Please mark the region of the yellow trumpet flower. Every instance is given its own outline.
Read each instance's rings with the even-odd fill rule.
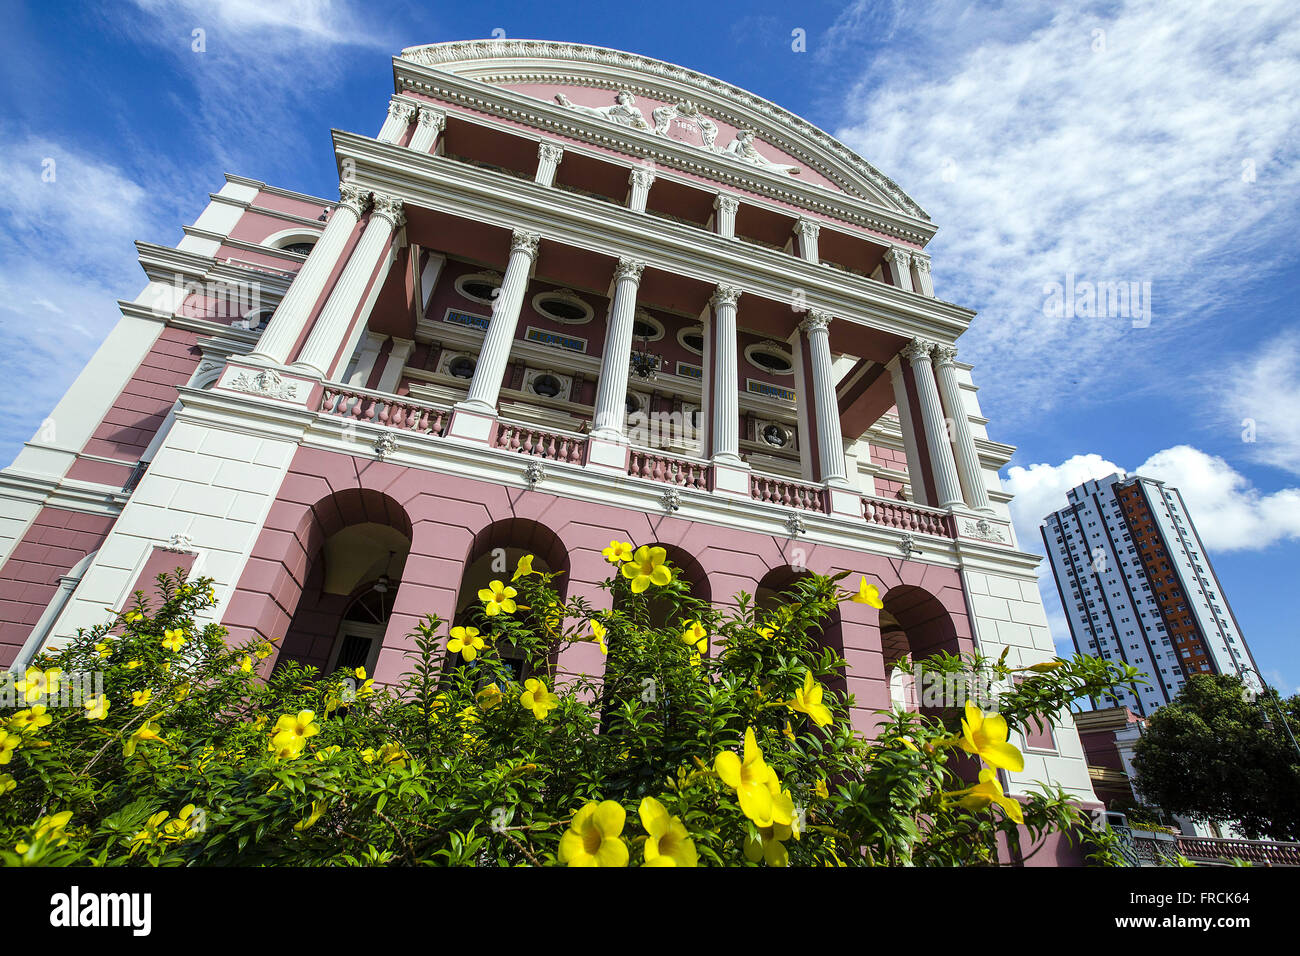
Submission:
[[[631,560],[624,564],[621,570],[622,576],[632,582],[631,586],[633,593],[641,593],[648,589],[650,585],[664,586],[672,581],[671,569],[663,565],[667,559],[667,551],[661,547],[643,546],[637,549]]]
[[[1024,758],[1015,746],[1008,742],[1009,729],[1005,719],[998,713],[985,714],[969,700],[965,704],[965,713],[962,724],[962,736],[956,743],[962,750],[979,757],[992,767],[1018,772],[1024,769]]]
[[[862,603],[867,604],[877,609],[884,609],[884,604],[880,597],[879,591],[876,586],[868,584],[864,576],[860,580],[860,584],[858,592],[849,599],[854,603]]]
[[[630,542],[622,542],[611,540],[610,545],[602,550],[602,554],[609,563],[618,565],[633,559],[634,548]]]
[[[810,670],[805,672],[803,686],[794,692],[794,699],[786,703],[794,710],[807,714],[820,728],[832,724],[832,715],[830,710],[822,701],[824,690],[821,685],[816,683]]]
[[[615,801],[607,800],[600,803],[590,802],[575,814],[567,831],[561,838],[558,853],[559,861],[569,866],[598,867],[624,867],[628,864],[629,852],[621,836],[626,817],[624,809]]]
[[[501,613],[515,613],[517,606],[514,600],[518,592],[512,587],[505,585],[499,580],[490,581],[489,587],[478,590],[478,598],[484,602],[485,612],[488,616],[495,616]]]
[[[647,796],[642,799],[638,812],[643,825],[648,835],[644,845],[645,866],[665,866],[696,867],[698,863],[697,852],[680,817],[671,816],[657,799]]]
[[[460,653],[466,662],[475,660],[479,652],[486,644],[480,636],[477,628],[471,627],[453,627],[450,632],[451,639],[448,644],[448,650],[452,653]]]
[[[525,691],[521,694],[519,699],[524,708],[532,711],[535,717],[540,720],[545,719],[551,710],[559,705],[559,698],[553,693],[549,691],[543,681],[535,678],[530,678],[525,681]]]

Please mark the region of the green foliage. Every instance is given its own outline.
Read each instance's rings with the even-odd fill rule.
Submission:
[[[1153,715],[1135,753],[1136,786],[1145,799],[1166,811],[1204,822],[1228,822],[1250,838],[1300,839],[1300,805],[1294,796],[1300,792],[1300,757],[1281,722],[1284,713],[1293,735],[1300,738],[1300,696],[1282,700],[1272,688],[1253,701],[1238,677],[1231,675],[1199,675],[1191,677],[1176,699]]]
[[[1000,808],[961,799],[973,782],[971,760],[955,746],[961,715],[881,712],[873,741],[853,731],[847,695],[824,691],[829,725],[791,706],[810,675],[822,687],[841,673],[845,660],[815,639],[827,617],[847,595],[831,577],[802,578],[770,612],[740,594],[738,609],[725,611],[693,599],[677,579],[637,595],[623,575],[606,582],[616,610],[595,613],[584,601],[561,602],[550,574],[518,576],[518,611],[475,618],[487,644],[471,663],[448,659],[442,622],[430,616],[416,630],[407,673],[397,687],[375,687],[362,672],[327,675],[288,662],[262,677],[269,645],[228,646],[224,629],[195,619],[212,601],[209,581],[161,577],[162,605],[136,607],[33,662],[41,672],[102,673],[107,709],[100,720],[94,706],[51,707],[42,714],[24,702],[0,712],[0,737],[10,742],[0,774],[0,860],[7,865],[544,865],[559,862],[563,837],[585,804],[613,800],[627,813],[620,835],[635,866],[671,843],[637,818],[645,797],[660,802],[704,865],[749,865],[753,856],[794,865],[996,865],[1001,845],[1019,840],[1026,850],[1050,833],[1100,840],[1094,863],[1117,862],[1063,791],[1045,788],[1023,803],[1023,831]],[[1072,703],[1132,677],[1095,659],[1079,658],[1025,678],[997,707],[1013,728],[1064,712]],[[603,621],[608,650],[604,680],[568,677],[552,706],[530,707],[495,646],[508,641],[526,657],[526,675],[555,690],[558,650],[592,638],[591,620]],[[714,769],[720,752],[741,752],[747,728],[793,807],[788,828],[744,812],[738,793]],[[1004,662],[946,656],[925,663],[987,686],[1012,673]],[[682,633],[690,621],[701,621],[713,652],[701,658]]]

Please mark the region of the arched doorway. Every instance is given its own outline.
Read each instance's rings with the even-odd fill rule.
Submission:
[[[806,569],[800,570],[788,565],[769,570],[760,581],[755,592],[755,604],[760,610],[769,611],[790,601],[791,597],[788,593],[795,584],[813,575]],[[841,615],[838,604],[828,617],[824,619],[820,628],[810,629],[809,634],[823,648],[829,648],[842,658],[844,650]],[[829,690],[842,694],[847,692],[847,679],[843,668],[823,681]]]
[[[690,597],[707,605],[711,600],[711,589],[706,572],[692,554],[677,546],[651,542],[648,547],[663,547],[666,553],[666,559],[673,567],[675,580],[683,582]],[[652,588],[646,594],[646,606],[647,622],[651,628],[659,629],[680,624],[681,613],[673,610],[673,601],[667,598],[659,597],[657,593],[660,589]],[[625,610],[627,599],[622,591],[616,593],[614,609]],[[613,569],[612,573],[619,573],[619,569]]]
[[[879,613],[882,651],[892,706],[932,716],[944,716],[953,709],[944,702],[938,701],[932,703],[923,699],[924,681],[918,683],[916,674],[907,674],[896,665],[906,656],[915,664],[941,652],[959,654],[962,648],[952,617],[935,596],[921,587],[904,585],[890,589],[882,598],[884,607]]]

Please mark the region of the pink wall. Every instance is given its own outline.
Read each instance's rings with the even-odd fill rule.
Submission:
[[[0,669],[10,665],[56,593],[58,579],[88,554],[98,548],[114,521],[113,517],[88,514],[46,507],[40,512],[0,570]]]

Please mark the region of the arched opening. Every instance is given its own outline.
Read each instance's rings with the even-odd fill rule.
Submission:
[[[668,562],[673,566],[675,579],[685,582],[691,597],[706,603],[711,601],[711,590],[706,573],[694,556],[680,547],[651,542],[648,547],[662,547],[666,552]],[[648,625],[657,629],[679,624],[680,614],[673,611],[673,602],[654,593],[656,589],[652,588],[646,593],[647,603]],[[620,610],[625,609],[627,598],[622,592],[616,592],[614,607]]]
[[[411,524],[399,503],[378,492],[347,490],[320,500],[296,533],[308,561],[301,593],[276,664],[291,661],[316,667],[326,674],[342,668],[364,667],[372,675],[383,643],[385,627],[394,605],[411,544]]]
[[[568,554],[557,536],[550,529],[531,519],[513,518],[493,523],[479,532],[472,543],[464,565],[454,616],[450,626],[474,626],[482,630],[485,624],[479,592],[495,580],[509,585],[521,557],[533,555],[532,567],[535,571],[558,574],[551,584],[562,601],[567,597],[569,562]],[[495,640],[494,646],[512,681],[524,681],[537,670],[536,663],[527,661],[523,652],[505,640]],[[444,667],[444,674],[456,668],[475,674],[476,683],[480,680],[477,673],[483,670],[482,683],[490,682],[491,677],[478,661],[466,662],[461,655],[449,652]],[[515,617],[540,629],[542,608],[531,608],[516,613]],[[553,650],[550,664],[553,671],[555,663]]]
[[[935,596],[918,586],[900,586],[892,589],[883,596],[884,609],[879,614],[882,650],[892,705],[930,716],[943,716],[952,710],[938,702],[933,706],[921,698],[924,682],[918,683],[916,675],[903,672],[896,664],[906,656],[915,664],[941,652],[960,654],[960,643],[952,617]]]
[[[770,570],[759,583],[755,592],[755,604],[761,610],[770,611],[790,601],[791,597],[787,592],[797,583],[812,576],[808,570],[799,570],[787,565]],[[815,639],[820,647],[830,649],[840,656],[844,655],[841,615],[838,606],[822,623],[821,627],[810,629],[809,635]],[[847,681],[845,671],[841,668],[831,677],[826,678],[823,683],[830,690],[841,694],[847,692]]]

